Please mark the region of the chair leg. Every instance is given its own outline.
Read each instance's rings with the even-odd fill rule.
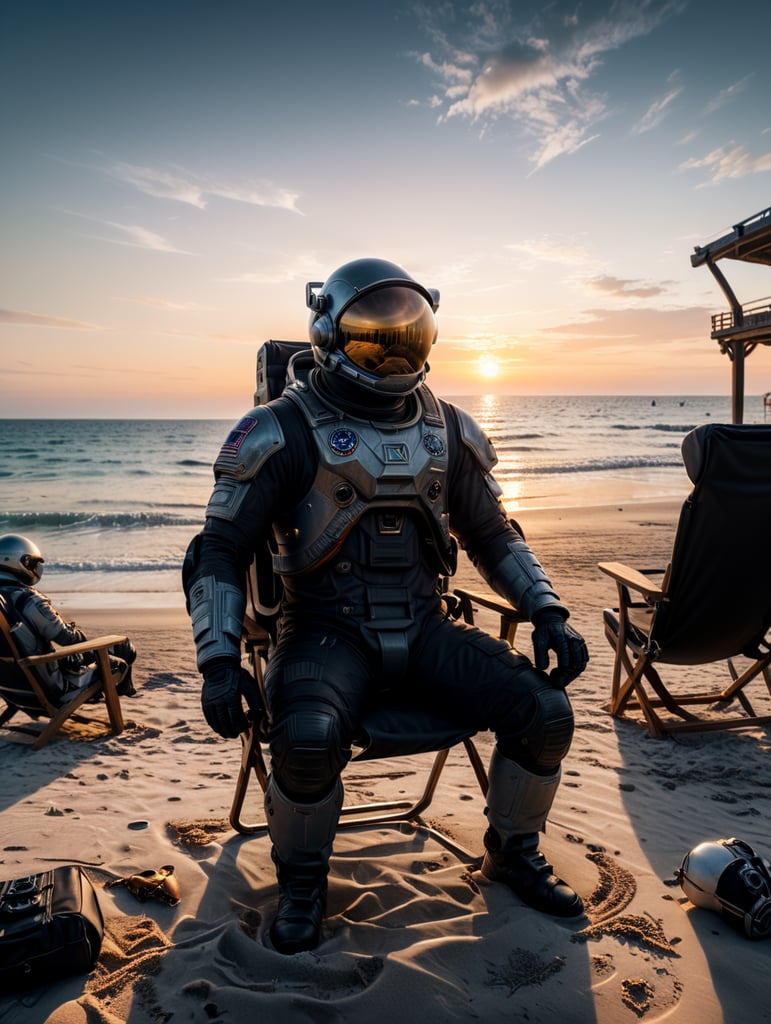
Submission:
[[[385,801],[371,804],[351,805],[342,808],[341,815],[355,820],[343,823],[365,827],[381,824],[390,824],[402,821],[418,821],[422,812],[431,804],[442,771],[449,753],[448,749],[437,752],[422,793],[415,801],[403,800]]]
[[[72,700],[59,709],[50,719],[45,727],[40,733],[36,741],[32,744],[31,749],[36,750],[40,749],[47,744],[52,737],[58,732],[66,721],[71,718],[79,719],[75,713],[80,706],[98,694],[102,688],[102,683],[100,679],[83,690]]]
[[[113,734],[118,735],[125,728],[119,696],[117,692],[117,684],[120,678],[112,672],[109,660],[109,651],[103,648],[97,651],[97,660],[106,706]]]
[[[4,725],[7,722],[16,714],[19,709],[8,704],[0,715],[0,727]]]
[[[471,738],[467,738],[463,742],[468,757],[476,776],[482,795],[486,797],[489,787],[488,775],[476,746]]]
[[[629,655],[621,628],[615,629],[606,622],[605,627],[605,636],[614,652],[614,660],[611,684],[611,693],[608,711],[615,717],[622,717],[624,709],[631,695],[632,686],[630,681],[636,670],[636,664]],[[622,684],[622,669],[626,676]]]
[[[252,773],[253,773],[263,794],[267,785],[267,770],[263,756],[257,727],[253,723],[247,732],[241,734],[242,749],[240,766],[229,816],[229,821],[234,830],[245,835],[256,834],[267,831],[267,822],[247,823],[242,818],[242,813]]]
[[[341,827],[357,824],[362,825],[384,824],[417,819],[431,803],[449,750],[437,751],[422,794],[415,800],[404,799],[367,804],[345,806],[341,810]],[[253,772],[263,793],[267,782],[267,772],[259,741],[253,729],[242,735],[242,756],[229,818],[232,827],[242,834],[255,834],[267,831],[267,822],[247,823],[242,818],[242,811]],[[356,820],[348,822],[342,820],[356,816]]]
[[[32,750],[40,750],[57,733],[68,719],[88,721],[76,714],[78,708],[89,701],[101,691],[104,695],[111,731],[115,735],[121,734],[125,727],[117,686],[118,677],[111,670],[107,649],[101,649],[96,652],[99,669],[99,678],[79,693],[76,697],[61,708],[53,715],[32,746]]]
[[[450,750],[446,749],[436,753],[423,790],[416,800],[397,800],[345,806],[341,809],[338,830],[387,826],[411,823],[433,834],[438,840],[464,859],[475,862],[478,858],[453,840],[425,824],[421,816],[431,803]],[[268,830],[267,821],[248,822],[243,819],[243,808],[253,774],[261,791],[265,791],[268,773],[262,751],[259,730],[253,725],[241,736],[242,744],[241,761],[230,810],[229,821],[234,830],[243,835],[265,834]],[[487,774],[473,739],[467,738],[463,744],[483,795],[487,793],[488,783]]]

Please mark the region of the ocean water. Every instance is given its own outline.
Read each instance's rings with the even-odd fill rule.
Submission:
[[[33,539],[47,557],[42,588],[64,606],[182,606],[180,567],[188,541],[201,526],[213,479],[211,465],[234,420],[0,420],[0,533],[21,533]],[[731,422],[728,396],[547,397],[477,396],[451,400],[475,415],[494,442],[500,460],[495,473],[504,490],[504,499],[511,515],[526,514],[527,509],[640,502],[665,497],[684,497],[689,488],[680,457],[680,443],[689,429],[704,422]],[[745,402],[745,422],[764,422],[763,398],[749,396]]]

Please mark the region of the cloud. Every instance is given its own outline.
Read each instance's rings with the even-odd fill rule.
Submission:
[[[116,243],[155,251],[189,255],[194,254],[178,248],[156,233],[140,226],[134,225],[127,225],[111,221],[103,221],[106,225],[124,233],[127,237],[123,239],[106,239]]]
[[[418,55],[414,55],[419,62],[437,74],[446,81],[469,86],[473,83],[473,71],[472,67],[476,62],[473,54],[458,54],[455,61],[435,62],[429,53],[423,53]]]
[[[150,296],[137,296],[137,297],[121,300],[176,312],[198,312],[212,309],[212,307],[192,302],[182,303]]]
[[[598,277],[587,279],[586,283],[591,289],[616,298],[642,298],[647,299],[665,294],[667,290],[663,285],[646,285],[636,280],[626,280],[617,278],[610,275],[603,275]]]
[[[614,309],[594,308],[583,310],[581,318],[568,323],[543,328],[539,333],[561,336],[566,341],[572,338],[589,338],[599,347],[609,346],[616,347],[621,339],[646,345],[703,342],[706,351],[717,348],[714,342],[710,341],[710,312],[704,307],[666,308],[647,307],[641,308]]]
[[[38,314],[26,311],[0,309],[0,324],[10,324],[22,326],[31,326],[73,330],[82,330],[95,331],[104,329],[95,324],[58,317]]]
[[[191,205],[201,210],[205,209],[210,198],[215,197],[255,206],[276,208],[302,214],[297,205],[299,193],[270,182],[255,182],[237,183],[219,180],[212,177],[201,177],[179,168],[167,169],[137,165],[119,161],[110,161],[102,168],[108,175],[150,196],[171,200]]]
[[[682,86],[673,81],[675,76],[671,76],[672,86],[664,95],[653,102],[639,121],[633,127],[633,134],[643,134],[656,128],[664,119],[674,101],[682,91]]]
[[[116,161],[104,168],[109,175],[127,184],[131,185],[143,193],[159,198],[168,198],[203,209],[206,205],[203,192],[199,185],[183,174]]]
[[[438,15],[433,5],[417,10],[439,54],[422,53],[418,60],[443,82],[443,119],[462,117],[487,125],[503,115],[517,122],[534,143],[529,159],[537,170],[562,154],[574,153],[596,137],[596,127],[607,114],[607,97],[592,90],[590,84],[603,64],[603,56],[632,40],[650,34],[662,23],[685,8],[685,0],[617,0],[599,14],[578,5],[574,14],[567,17],[557,4],[543,5],[542,11],[527,24],[516,20],[517,7],[504,0],[492,0],[470,6],[468,22],[457,5],[445,5]]]
[[[304,251],[291,254],[285,254],[281,255],[275,252],[265,254],[265,265],[225,279],[232,282],[262,285],[278,285],[292,282],[301,279],[305,280],[309,278],[308,268],[319,264],[319,256],[313,252]]]
[[[731,102],[743,92],[753,75],[748,75],[722,90],[705,106],[704,113],[709,115],[721,109]]]
[[[528,257],[534,261],[559,263],[574,266],[585,266],[595,264],[595,260],[585,248],[571,239],[548,235],[538,239],[528,239],[515,243],[504,244],[505,249]]]
[[[741,178],[751,174],[760,173],[771,170],[771,153],[756,156],[750,153],[742,145],[736,145],[732,148],[720,147],[701,158],[691,158],[680,165],[680,170],[691,170],[708,169],[710,173],[710,180],[703,184],[716,184],[722,181]]]

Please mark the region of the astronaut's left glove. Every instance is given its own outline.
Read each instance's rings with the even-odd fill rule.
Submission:
[[[244,711],[242,698],[246,699],[253,721],[258,721],[263,711],[256,682],[247,670],[225,659],[217,659],[203,667],[203,686],[201,696],[202,709],[207,722],[214,731],[226,738],[233,738],[248,729],[248,720]]]
[[[589,657],[585,642],[579,633],[567,624],[562,613],[552,608],[545,608],[535,615],[532,637],[535,667],[545,672],[549,663],[549,650],[554,651],[558,664],[550,670],[549,676],[550,681],[555,688],[563,689],[585,670]]]

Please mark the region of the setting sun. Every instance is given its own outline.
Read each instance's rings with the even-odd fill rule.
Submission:
[[[487,357],[480,359],[478,366],[478,371],[481,376],[491,378],[496,377],[499,372],[499,364],[495,359]]]

